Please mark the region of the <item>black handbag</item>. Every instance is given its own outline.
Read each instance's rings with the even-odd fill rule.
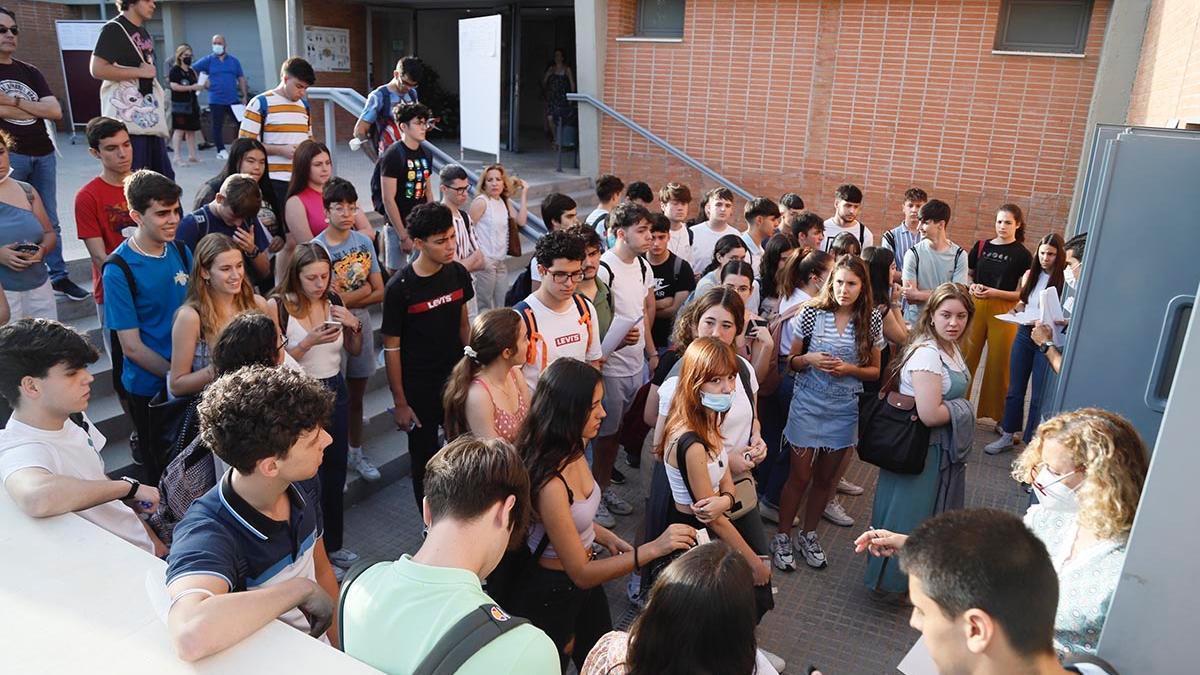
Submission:
[[[864,393],[860,399],[858,456],[863,461],[895,473],[914,475],[923,472],[932,430],[919,419],[914,397],[900,394],[894,386],[904,363],[894,370],[877,394]]]

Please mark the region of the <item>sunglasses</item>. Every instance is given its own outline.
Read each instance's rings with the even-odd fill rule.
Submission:
[[[17,26],[8,27],[6,26],[0,26],[0,35],[4,35],[10,33],[14,36],[19,36],[20,32]]]

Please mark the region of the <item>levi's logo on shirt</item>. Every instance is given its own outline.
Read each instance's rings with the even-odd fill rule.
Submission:
[[[578,333],[571,333],[569,334],[557,337],[554,341],[556,347],[562,347],[569,344],[579,343],[583,340]]]
[[[450,293],[422,302],[414,303],[408,307],[408,314],[417,314],[430,311],[440,306],[460,300],[462,300],[464,293],[461,288]]]

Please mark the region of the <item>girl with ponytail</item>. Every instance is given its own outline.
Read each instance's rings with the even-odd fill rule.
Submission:
[[[519,313],[510,308],[498,308],[483,312],[474,321],[468,345],[464,347],[464,355],[454,368],[443,395],[447,441],[469,432],[480,439],[499,438],[513,442],[529,408],[529,391],[519,368],[525,363],[529,340],[528,333]]]

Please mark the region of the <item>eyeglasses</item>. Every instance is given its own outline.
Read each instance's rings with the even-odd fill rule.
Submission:
[[[10,33],[14,36],[18,36],[20,34],[20,30],[15,25],[11,27],[4,26],[0,26],[0,35],[4,35]]]
[[[358,213],[360,209],[357,205],[353,206],[344,206],[339,204],[331,207],[331,212],[340,215],[350,215]]]
[[[546,274],[557,283],[562,284],[570,280],[576,283],[581,282],[584,278],[584,273],[581,269],[580,271],[574,272],[552,271]]]
[[[1055,473],[1044,461],[1031,467],[1030,474],[1030,484],[1041,493],[1045,494],[1048,487],[1061,482],[1078,472],[1078,470],[1074,470],[1065,474],[1060,475]],[[1042,468],[1046,468],[1050,474],[1056,476],[1055,480],[1050,481],[1044,484],[1037,481],[1037,476],[1041,471]]]
[[[442,186],[448,190],[453,191],[459,194],[464,194],[470,188],[470,184],[459,187],[449,186]]]

